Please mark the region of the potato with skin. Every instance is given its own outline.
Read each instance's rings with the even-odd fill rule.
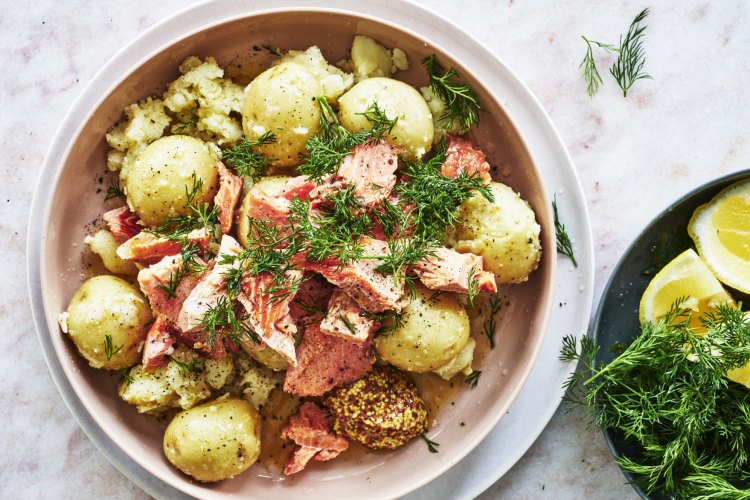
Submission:
[[[137,363],[141,358],[140,344],[145,338],[147,331],[147,325],[152,319],[151,309],[147,301],[137,289],[122,279],[112,276],[97,276],[86,281],[75,293],[61,323],[63,329],[73,341],[79,352],[89,363],[92,367],[113,370],[129,367]]]
[[[271,165],[279,167],[288,167],[300,164],[300,154],[304,153],[307,140],[318,132],[320,125],[320,108],[315,98],[324,92],[316,77],[302,65],[296,62],[288,61],[268,69],[255,78],[246,89],[242,111],[244,132],[249,140],[256,140],[266,133],[271,131],[275,136],[276,141],[255,148],[267,157],[274,158]]]
[[[455,358],[465,347],[469,339],[470,327],[469,317],[464,308],[453,293],[443,293],[434,298],[434,292],[418,283],[415,295],[404,309],[401,319],[401,323],[393,332],[375,337],[374,344],[377,353],[384,360],[401,369],[417,372],[431,371],[445,365]]]
[[[420,159],[432,146],[434,130],[432,114],[421,94],[414,88],[403,82],[389,78],[375,77],[360,81],[339,99],[339,119],[343,127],[353,132],[372,129],[372,123],[363,114],[375,102],[389,119],[399,118],[386,139],[403,150],[402,156],[409,161]]]
[[[232,477],[246,470],[257,460],[261,450],[260,425],[260,417],[254,405],[242,399],[229,397],[208,402],[178,413],[169,424],[164,435],[163,447],[166,457],[176,468],[202,482],[213,482]]]
[[[133,262],[127,261],[122,259],[116,254],[116,250],[119,245],[110,231],[104,230],[100,230],[94,234],[88,236],[84,239],[84,243],[89,246],[92,252],[98,255],[107,270],[113,273],[130,277],[137,275],[138,269]]]
[[[451,240],[451,245],[457,252],[468,252],[483,256],[485,269],[494,273],[499,284],[521,283],[527,280],[531,272],[536,269],[541,258],[540,227],[536,221],[534,212],[526,202],[508,186],[493,181],[489,186],[494,196],[494,202],[490,202],[482,196],[476,195],[462,204],[457,212],[458,219]]]
[[[194,187],[193,175],[198,182],[202,182],[202,187],[193,203],[212,203],[218,188],[218,154],[209,144],[192,137],[180,135],[163,137],[148,145],[138,156],[132,165],[122,172],[128,203],[138,217],[149,227],[157,227],[169,217],[186,215],[190,213],[187,195]]]

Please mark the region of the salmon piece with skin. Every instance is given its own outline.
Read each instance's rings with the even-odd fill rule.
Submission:
[[[227,356],[227,350],[235,350],[233,349],[228,349],[228,345],[231,346],[231,342],[222,334],[217,334],[214,340],[209,339],[209,335],[205,330],[196,329],[189,331],[183,331],[176,327],[175,337],[178,341],[186,346],[191,348],[198,352],[202,356],[214,359],[221,359]]]
[[[173,343],[174,345],[178,333],[177,328],[167,320],[162,317],[157,317],[151,326],[147,334],[143,349],[142,363],[144,370],[150,370],[162,366],[166,363],[166,356],[171,355],[174,350]]]
[[[451,292],[468,293],[470,282],[475,282],[476,292],[497,293],[497,287],[494,274],[484,270],[483,257],[469,253],[459,253],[453,250],[445,248],[439,248],[434,250],[432,255],[415,263],[410,269],[421,281],[427,288]]]
[[[218,165],[219,175],[219,189],[214,199],[214,203],[218,208],[218,217],[222,233],[227,234],[231,231],[234,215],[235,208],[240,199],[242,193],[243,179],[229,171],[223,163],[219,161]]]
[[[469,175],[477,175],[487,184],[491,183],[490,166],[485,155],[472,141],[453,135],[448,135],[448,147],[445,160],[441,168],[441,174],[446,177],[450,178],[454,178],[458,176],[460,172],[464,172]]]
[[[248,199],[248,216],[258,220],[270,221],[274,224],[280,227],[287,227],[289,224],[288,216],[289,218],[291,201],[296,197],[302,200],[307,200],[311,191],[315,188],[315,183],[302,176],[298,176],[289,180],[283,190],[273,195],[267,193],[260,187],[254,187],[250,189],[247,195]]]
[[[286,374],[283,387],[284,391],[298,396],[321,396],[332,389],[358,380],[371,371],[375,358],[370,338],[362,343],[324,334],[321,330],[319,323],[307,326],[302,341],[296,350],[297,365],[289,368]]]
[[[143,228],[135,214],[126,206],[108,211],[102,215],[102,219],[107,225],[115,240],[121,244],[140,233]]]
[[[269,273],[265,272],[257,275],[245,274],[242,279],[241,286],[241,292],[238,297],[239,301],[245,308],[251,328],[257,333],[267,346],[277,352],[292,366],[297,366],[294,335],[298,329],[290,314],[290,302],[294,298],[293,294],[280,298],[269,292],[275,285],[275,278]],[[285,273],[286,283],[292,283],[299,281],[302,277],[302,271],[293,270]],[[248,347],[253,348],[258,346],[248,339]]]
[[[376,313],[388,310],[400,311],[406,305],[403,280],[395,280],[393,276],[376,271],[381,261],[377,259],[359,259],[343,265],[336,259],[329,259],[319,262],[307,261],[305,254],[298,254],[292,260],[307,270],[313,271],[322,275],[332,284],[339,287],[350,296],[367,312]],[[387,242],[363,236],[359,240],[364,250],[364,256],[383,256],[389,253]]]
[[[348,186],[352,186],[354,197],[364,206],[369,207],[387,198],[395,186],[396,180],[395,172],[398,166],[398,148],[384,141],[377,141],[355,146],[350,154],[344,157],[336,173],[328,177],[324,183],[314,188],[310,194],[311,199],[323,200],[328,196]]]
[[[121,259],[147,266],[157,263],[167,256],[179,254],[182,248],[182,242],[177,240],[173,240],[146,232],[142,232],[124,242],[117,248],[116,253]],[[198,246],[200,253],[204,253],[208,250],[210,243],[210,236],[207,230],[203,228],[192,231],[186,235],[186,241],[190,244]]]
[[[292,416],[286,426],[281,430],[281,439],[294,441],[297,446],[292,456],[285,465],[284,474],[291,475],[300,472],[311,460],[326,461],[333,459],[348,448],[348,440],[332,432],[329,412],[312,402],[305,402],[300,407],[298,413]]]
[[[219,251],[212,269],[205,274],[192,290],[183,303],[177,319],[177,327],[185,333],[199,327],[206,313],[217,304],[220,298],[228,296],[225,284],[226,279],[225,275],[235,264],[222,263],[222,259],[238,255],[243,250],[240,244],[232,237],[224,234],[220,243]]]
[[[138,280],[141,290],[148,299],[152,309],[158,317],[163,317],[176,324],[184,302],[191,292],[201,280],[205,272],[194,274],[183,273],[183,257],[178,255],[164,257],[161,261],[139,271]],[[174,289],[174,295],[170,294],[167,290],[173,277],[184,274]],[[199,265],[207,266],[201,259],[195,259]]]
[[[382,322],[373,319],[372,315],[363,310],[356,301],[340,289],[336,289],[331,296],[328,306],[328,313],[321,323],[320,328],[322,332],[328,335],[339,337],[360,343],[366,342],[377,330]]]

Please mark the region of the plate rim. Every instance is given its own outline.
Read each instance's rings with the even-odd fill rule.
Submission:
[[[63,373],[61,363],[55,354],[53,346],[43,340],[48,333],[39,284],[41,270],[38,266],[44,235],[31,231],[35,224],[30,223],[27,238],[27,254],[28,284],[35,326],[49,370],[67,405],[87,435],[112,463],[131,480],[151,494],[162,493],[167,485],[137,464],[123,463],[122,457],[114,457],[119,453],[124,454],[99,427],[81,404]],[[196,13],[210,4],[220,12],[225,5],[228,11],[235,9],[232,14],[217,15],[211,19],[212,25],[235,16],[239,7],[245,13],[256,10],[269,11],[297,6],[295,2],[282,2],[283,6],[275,5],[271,8],[251,9],[242,2],[230,0],[201,2],[187,7],[173,15],[158,22],[116,53],[103,68],[110,70],[123,65],[127,71],[133,63],[125,64],[123,60],[139,60],[153,52],[147,48],[154,45],[147,42],[181,18]],[[78,127],[71,128],[70,124],[79,124],[103,97],[96,89],[96,79],[92,79],[75,101],[58,128],[43,165],[41,179],[51,172],[57,174],[57,159],[64,157],[69,146],[70,138],[77,134]],[[564,152],[564,160],[572,175],[572,189],[577,192],[579,203],[583,198],[582,190],[571,160],[549,118],[529,89],[524,86],[515,74],[480,42],[474,39],[476,45],[483,48],[512,78],[513,82],[542,116],[556,147]],[[40,181],[37,186],[32,202],[30,222],[40,221],[46,212],[46,200],[51,190],[51,183],[45,188]],[[403,0],[381,0],[380,5],[385,6],[401,5],[420,10],[428,18],[433,17],[464,33],[463,29],[454,25],[442,16],[427,10],[424,6]],[[526,450],[541,432],[557,407],[558,401],[528,443],[508,467],[495,476],[490,476],[483,488],[475,482],[473,490],[478,494],[500,477]],[[587,208],[584,202],[578,209],[584,214],[584,243],[591,256],[593,246]],[[368,16],[377,16],[373,12],[360,10],[353,6],[340,9]],[[588,259],[585,274],[593,282],[593,259]],[[583,303],[586,319],[590,314],[591,298]],[[537,365],[539,352],[548,339],[547,331],[537,349]],[[543,188],[548,190],[542,171],[538,168]],[[108,80],[105,90],[117,82],[118,78]],[[534,154],[524,137],[527,148],[538,167]],[[525,384],[520,384],[515,396],[516,400]],[[133,57],[134,52],[140,53],[141,57]],[[157,481],[148,481],[144,474]],[[508,110],[507,102],[500,102]],[[414,27],[403,27],[414,32]],[[515,113],[509,112],[514,122]],[[135,462],[125,455],[126,461]],[[548,326],[550,314],[546,313]],[[383,19],[387,22],[394,22],[387,18]],[[437,44],[446,47],[445,42]],[[64,135],[68,140],[62,141]],[[556,286],[554,278],[551,283]],[[558,297],[553,293],[552,298]],[[169,494],[174,495],[178,490]],[[522,128],[514,123],[517,128]]]

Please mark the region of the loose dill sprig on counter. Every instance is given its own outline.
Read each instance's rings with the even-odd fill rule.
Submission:
[[[479,123],[479,113],[482,109],[477,96],[468,85],[458,83],[453,80],[461,76],[453,67],[446,71],[437,61],[435,54],[423,58],[421,62],[427,73],[430,88],[446,104],[446,111],[438,120],[449,127],[454,123],[458,125],[460,133],[465,133],[474,124]]]
[[[601,76],[598,71],[594,58],[592,44],[597,46],[609,52],[619,52],[618,48],[612,45],[596,41],[590,40],[586,37],[582,36],[587,45],[587,50],[584,58],[579,67],[582,68],[584,80],[587,82],[587,92],[589,97],[593,97],[603,83]]]
[[[112,180],[106,191],[105,199],[104,200],[105,202],[111,199],[119,198],[120,197],[125,198],[126,196],[125,192],[121,187],[118,181]]]
[[[615,432],[638,451],[618,458],[618,465],[635,476],[637,482],[649,494],[658,493],[679,498],[743,498],[750,494],[746,487],[750,478],[750,418],[750,390],[727,379],[725,374],[750,362],[750,321],[740,309],[722,305],[712,312],[700,314],[700,330],[690,326],[691,317],[699,313],[681,307],[685,299],[678,299],[663,319],[643,325],[639,336],[618,356],[603,367],[595,363],[599,347],[585,336],[579,344],[574,337],[565,337],[560,355],[561,361],[579,361],[579,369],[566,380],[566,404],[581,409],[590,422],[600,428]]]
[[[427,445],[428,449],[430,453],[437,453],[439,452],[438,448],[440,444],[436,442],[431,440],[427,437],[425,433],[423,433],[420,435]]]
[[[560,219],[555,195],[552,202],[553,214],[554,221],[557,252],[570,258],[575,267],[577,267],[577,262],[574,253],[573,246],[564,224],[562,223]]]
[[[642,39],[646,26],[640,25],[651,11],[647,7],[637,15],[631,24],[626,35],[620,37],[619,46],[596,41],[582,36],[587,46],[586,53],[580,65],[583,77],[586,82],[589,97],[593,97],[603,83],[595,62],[593,52],[594,44],[607,52],[617,53],[618,57],[609,71],[623,91],[623,96],[627,98],[627,92],[637,80],[653,78],[644,71],[645,57],[643,49]]]
[[[495,333],[497,325],[496,320],[496,316],[501,307],[501,297],[495,294],[489,297],[488,302],[490,309],[489,314],[483,325],[483,333],[488,338],[491,350],[495,348]]]
[[[237,145],[222,150],[222,161],[235,168],[238,174],[242,176],[248,177],[255,181],[266,175],[269,166],[273,158],[268,158],[253,148],[273,143],[276,141],[275,135],[269,131],[265,133],[255,140],[248,140],[244,136]]]
[[[342,160],[351,153],[354,147],[380,138],[390,132],[398,119],[390,120],[375,102],[363,114],[372,124],[372,129],[355,133],[349,131],[341,125],[334,111],[323,96],[318,96],[317,101],[320,108],[320,129],[317,134],[310,138],[305,145],[308,154],[303,164],[298,167],[298,172],[316,181],[320,181],[328,175],[336,172]]]
[[[473,388],[475,388],[478,384],[479,379],[482,373],[482,371],[475,371],[477,370],[473,371],[464,379],[464,383],[465,383]]]
[[[645,63],[645,56],[642,44],[642,39],[646,26],[642,26],[641,23],[647,16],[649,12],[648,7],[636,16],[624,38],[620,38],[619,54],[618,58],[610,69],[610,73],[615,78],[623,92],[623,96],[626,97],[628,91],[637,80],[644,79],[651,79],[652,77],[642,69]]]

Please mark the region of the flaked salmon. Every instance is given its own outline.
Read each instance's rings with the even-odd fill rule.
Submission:
[[[178,316],[185,300],[202,278],[204,273],[191,274],[185,271],[183,257],[179,255],[167,256],[157,263],[141,270],[138,274],[138,280],[141,290],[148,299],[154,313],[159,317],[163,317],[176,324],[178,320]],[[199,265],[206,266],[200,259],[196,259]],[[179,279],[178,283],[172,288],[175,279]]]
[[[148,331],[143,349],[142,363],[144,370],[150,370],[164,365],[166,361],[166,356],[170,355],[174,350],[174,345],[178,332],[175,326],[163,317],[157,317]]]
[[[298,290],[294,298],[290,303],[290,315],[296,324],[298,329],[313,323],[318,323],[325,317],[330,298],[335,288],[329,283],[319,274],[309,272],[304,274],[304,279],[300,285]]]
[[[321,461],[325,461],[333,459],[348,448],[348,440],[332,432],[329,412],[312,402],[305,402],[300,407],[298,413],[292,416],[286,426],[281,430],[281,438],[294,441],[297,447],[285,466],[284,475],[290,475],[300,472],[313,459]]]
[[[446,158],[441,168],[441,174],[446,177],[453,178],[458,176],[460,172],[464,172],[469,175],[478,175],[487,185],[491,181],[490,170],[490,166],[484,153],[478,149],[474,142],[454,135],[448,135],[448,146]]]
[[[395,172],[398,166],[398,149],[386,141],[377,141],[353,147],[352,153],[346,156],[341,163],[337,172],[325,179],[323,183],[315,187],[310,194],[310,199],[323,200],[328,196],[352,185],[354,197],[364,206],[371,206],[387,198],[395,186],[396,180]]]
[[[126,206],[108,211],[102,215],[102,219],[107,225],[115,240],[121,244],[140,233],[143,228],[135,214]]]
[[[116,251],[117,255],[122,259],[148,266],[161,261],[164,257],[179,254],[183,244],[180,240],[174,240],[159,236],[146,232],[141,232],[120,245]],[[188,233],[185,240],[188,244],[197,245],[201,253],[205,253],[208,249],[210,244],[210,236],[206,229],[202,228]]]
[[[473,293],[485,292],[490,293],[497,293],[497,287],[494,274],[484,270],[483,257],[469,253],[459,253],[453,250],[445,248],[439,248],[434,250],[432,255],[415,263],[410,269],[422,282],[426,287],[431,289],[462,293],[469,293],[471,288]]]
[[[308,199],[310,193],[315,187],[314,182],[310,181],[304,176],[298,176],[289,180],[285,186],[280,192],[273,194],[266,193],[261,187],[255,186],[251,188],[246,196],[248,197],[248,216],[257,219],[271,222],[280,227],[287,227],[289,224],[290,203],[295,197],[304,200]]]
[[[321,323],[320,328],[323,333],[361,343],[365,342],[380,328],[381,322],[374,319],[372,315],[363,310],[359,304],[346,293],[336,288],[331,297],[328,306],[328,313]]]
[[[272,291],[276,283],[274,277],[269,273],[265,272],[257,275],[244,273],[241,284],[241,292],[238,297],[239,301],[245,308],[251,328],[257,333],[267,346],[277,352],[292,366],[296,366],[297,362],[294,335],[298,329],[290,314],[290,302],[294,297],[293,293],[281,295]],[[285,273],[286,283],[297,283],[302,277],[302,271],[292,270]]]
[[[214,200],[215,205],[218,207],[218,217],[221,228],[222,234],[228,234],[231,230],[235,208],[240,199],[242,192],[243,179],[229,171],[223,163],[219,161],[218,165],[220,186]]]
[[[370,339],[362,343],[324,334],[321,330],[319,324],[311,324],[306,328],[302,341],[296,351],[297,365],[289,368],[286,373],[283,390],[298,396],[320,396],[334,388],[358,380],[371,371],[375,359]]]
[[[359,259],[342,265],[337,259],[329,259],[318,262],[308,261],[304,254],[298,254],[293,260],[305,269],[316,272],[322,275],[332,284],[341,288],[350,296],[366,311],[374,313],[390,310],[400,311],[407,304],[404,295],[404,284],[402,280],[395,280],[394,276],[375,271],[381,261],[376,258]],[[365,256],[381,257],[389,253],[388,245],[384,241],[362,236],[359,241],[363,248]]]
[[[184,301],[177,320],[177,327],[184,332],[188,332],[199,327],[207,312],[216,305],[221,297],[228,297],[225,284],[226,278],[225,273],[235,264],[221,263],[224,258],[238,255],[242,250],[241,246],[232,236],[224,235],[221,240],[218,254],[213,268],[205,274],[192,290]]]

